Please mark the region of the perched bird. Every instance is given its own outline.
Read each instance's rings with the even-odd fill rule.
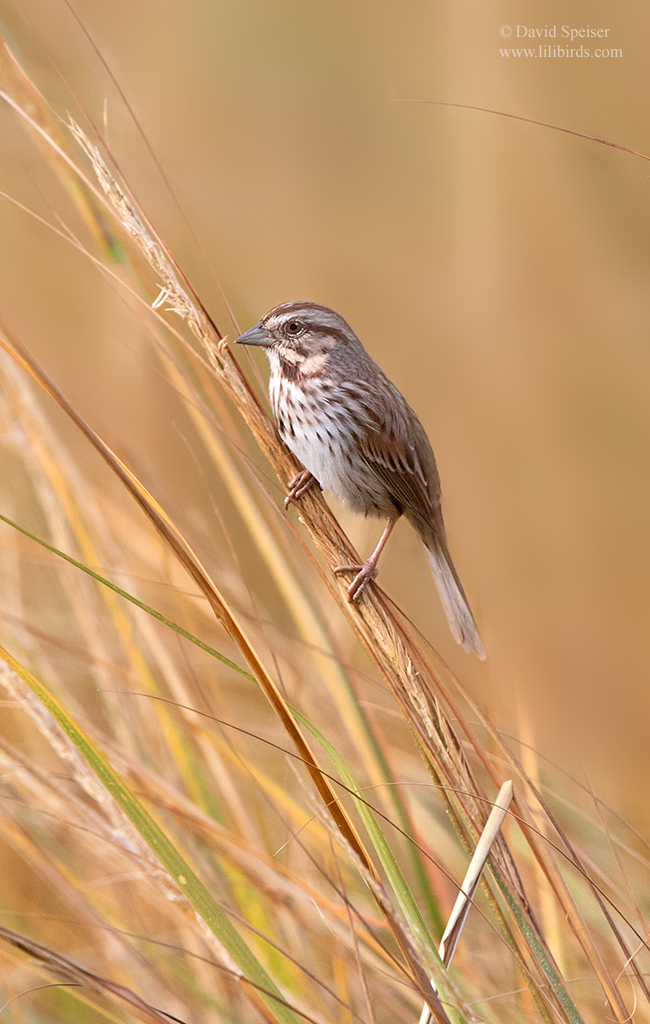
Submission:
[[[388,520],[375,551],[362,566],[339,566],[338,573],[355,572],[347,593],[351,602],[376,575],[378,558],[397,520],[403,515],[412,523],[423,545],[451,631],[457,643],[481,659],[485,657],[476,624],[448,549],[440,502],[440,481],[433,452],[426,434],[415,413],[369,355],[345,320],[333,310],[311,302],[293,302],[274,306],[256,325],[237,338],[237,343],[263,347],[270,362],[269,395],[279,432],[289,449],[306,468],[291,481],[285,505],[302,495],[315,481],[357,514]]]

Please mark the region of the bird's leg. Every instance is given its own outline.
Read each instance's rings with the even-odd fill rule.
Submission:
[[[352,603],[365,587],[368,582],[376,577],[378,572],[377,565],[380,555],[397,521],[397,518],[389,520],[375,549],[369,558],[361,565],[346,565],[337,567],[333,570],[336,575],[348,572],[356,572],[355,576],[347,591],[348,601]]]
[[[295,499],[300,497],[315,483],[321,486],[309,470],[305,469],[296,475],[292,480],[287,482],[289,490],[284,503],[286,509]]]

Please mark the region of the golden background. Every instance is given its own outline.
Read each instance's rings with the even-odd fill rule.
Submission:
[[[650,528],[649,164],[646,160],[540,126],[477,111],[433,105],[428,100],[474,105],[545,122],[650,153],[648,97],[650,9],[638,3],[564,5],[453,3],[144,2],[77,3],[74,10],[51,0],[0,4],[5,36],[58,113],[105,129],[120,170],[222,329],[236,337],[217,286],[218,278],[243,331],[278,301],[306,298],[337,308],[418,413],[433,443],[440,469],[451,548],[484,636],[489,661],[482,667],[454,647],[426,565],[411,529],[401,523],[382,558],[380,583],[434,644],[505,731],[517,732],[639,822],[647,818]],[[0,202],[0,300],[4,321],[41,360],[85,415],[190,526],[193,540],[208,559],[220,485],[203,477],[184,432],[183,407],[152,361],[142,325],[117,288],[64,240],[3,198]],[[2,190],[52,223],[64,205],[69,224],[84,233],[11,110],[1,107]],[[500,48],[530,44],[515,37],[516,25],[554,25],[610,27],[609,41],[623,56],[604,60],[504,58]],[[380,526],[342,516],[361,551],[369,553]],[[106,67],[117,81],[178,201],[171,194]],[[66,435],[90,473],[98,469],[79,439]],[[22,510],[7,470],[1,492]],[[238,515],[225,499],[220,513],[236,531]],[[514,28],[510,40],[498,35],[505,23]],[[243,564],[253,582],[256,564]]]

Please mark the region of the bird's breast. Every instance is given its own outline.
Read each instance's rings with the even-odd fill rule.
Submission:
[[[281,437],[295,456],[335,498],[361,514],[379,517],[392,514],[395,507],[385,486],[360,454],[357,442],[359,421],[349,403],[342,402],[335,389],[328,387],[326,382],[293,381],[280,373],[272,373],[269,385],[270,400]]]

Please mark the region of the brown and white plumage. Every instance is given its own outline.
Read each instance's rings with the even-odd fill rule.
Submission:
[[[375,576],[378,556],[396,520],[403,515],[412,523],[422,541],[453,637],[468,651],[485,658],[479,634],[448,549],[440,502],[440,481],[431,445],[415,413],[366,351],[345,320],[333,310],[310,302],[288,302],[272,308],[257,324],[238,339],[240,343],[263,346],[270,362],[269,394],[278,429],[285,443],[321,486],[356,513],[387,520],[389,524],[377,549],[363,567],[346,567],[360,569],[349,590],[351,599]],[[289,496],[297,497],[307,486],[303,474]]]

